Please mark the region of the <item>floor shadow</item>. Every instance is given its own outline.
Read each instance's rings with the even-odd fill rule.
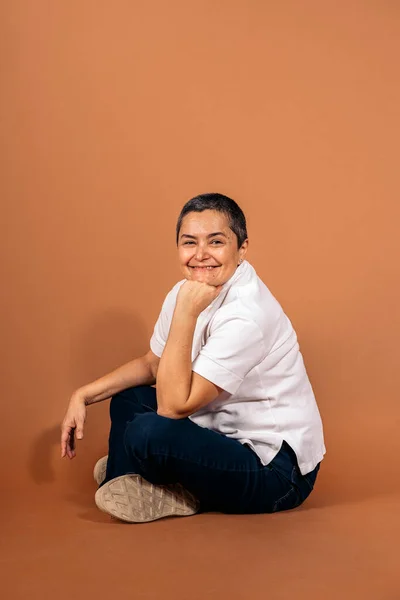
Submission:
[[[55,426],[46,430],[45,430],[34,440],[29,457],[28,464],[28,471],[35,484],[50,483],[55,480],[55,470],[53,464],[53,450],[56,445],[60,446],[60,427]]]
[[[131,524],[119,520],[112,517],[102,512],[94,505],[92,509],[89,509],[84,512],[79,512],[77,515],[79,519],[85,521],[95,523],[101,523],[106,525],[119,526],[126,526]]]

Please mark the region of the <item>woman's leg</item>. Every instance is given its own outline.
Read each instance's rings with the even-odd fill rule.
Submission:
[[[148,412],[155,413],[157,409],[156,390],[150,386],[138,386],[124,390],[117,394],[111,399],[110,406],[110,413],[111,425],[109,437],[109,450],[108,455],[106,477],[102,484],[118,476],[131,472],[131,462],[126,452],[123,441],[125,432],[128,422],[132,421],[136,415]]]
[[[126,426],[123,439],[119,438],[119,444],[123,448],[125,473],[135,473],[154,484],[164,484],[180,483],[200,501],[201,510],[214,511],[229,513],[257,513],[272,512],[297,507],[308,495],[312,490],[311,480],[302,477],[298,468],[294,453],[286,443],[278,455],[276,469],[273,460],[268,466],[263,466],[255,453],[248,447],[235,440],[197,425],[189,419],[172,419],[160,416],[154,411],[141,412],[137,411]],[[286,461],[286,471],[290,476],[283,475],[282,460]],[[115,477],[123,473],[119,472]]]

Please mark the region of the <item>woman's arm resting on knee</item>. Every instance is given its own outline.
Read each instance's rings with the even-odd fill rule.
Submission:
[[[75,432],[77,439],[82,439],[84,423],[86,418],[86,406],[109,398],[124,389],[141,385],[151,385],[155,384],[160,359],[150,350],[147,354],[125,364],[106,375],[78,389],[71,397],[67,411],[61,426],[61,457],[67,456],[72,459],[75,455]]]
[[[156,376],[160,359],[151,350],[145,355],[135,359],[119,367],[110,373],[83,387],[79,391],[84,399],[86,405],[88,405],[102,401],[125,389],[142,385],[154,385],[156,382]]]

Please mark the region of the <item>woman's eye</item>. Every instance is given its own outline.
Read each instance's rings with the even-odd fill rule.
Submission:
[[[210,244],[219,245],[223,243],[219,240],[212,240]],[[182,245],[192,245],[196,242],[192,241],[187,241],[182,243],[184,244]]]

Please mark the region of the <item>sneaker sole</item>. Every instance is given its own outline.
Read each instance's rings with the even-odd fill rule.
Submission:
[[[179,484],[164,486],[151,484],[138,475],[124,475],[111,480],[98,489],[95,495],[95,501],[98,508],[102,511],[125,522],[136,523],[148,522],[166,517],[177,516],[191,516],[198,512],[199,504],[195,497],[186,490]]]
[[[104,456],[97,461],[94,467],[93,474],[94,479],[99,486],[104,480],[106,476],[106,473],[108,456]]]

